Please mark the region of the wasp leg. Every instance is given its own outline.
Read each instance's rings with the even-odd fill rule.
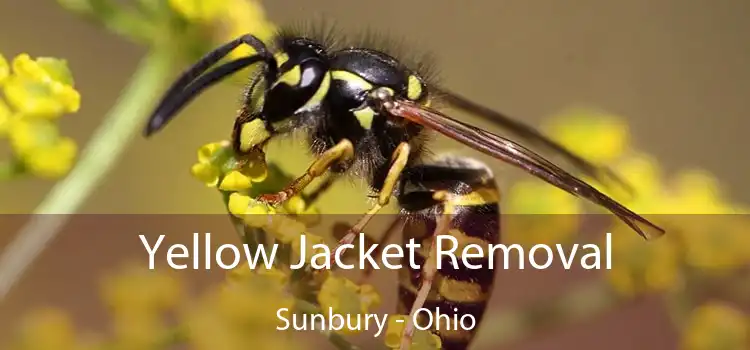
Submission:
[[[321,176],[332,166],[336,163],[349,161],[353,159],[354,153],[353,145],[348,139],[344,139],[337,144],[320,155],[310,166],[304,175],[294,180],[283,190],[279,192],[271,194],[267,194],[260,196],[259,200],[272,205],[276,205],[281,203],[293,196],[300,193],[315,179]]]
[[[318,187],[308,193],[303,193],[302,196],[307,206],[311,206],[335,184],[339,180],[341,176],[338,174],[329,174]]]
[[[383,186],[378,195],[378,201],[349,231],[339,242],[337,248],[344,244],[351,244],[355,239],[358,232],[361,232],[374,215],[378,213],[382,208],[388,204],[394,192],[399,179],[403,171],[407,164],[411,149],[410,145],[404,142],[399,145],[394,152],[392,159],[392,163],[386,176]],[[337,251],[334,248],[333,252]]]
[[[437,273],[437,246],[435,243],[437,237],[449,232],[453,216],[452,211],[447,210],[439,219],[431,239],[429,251],[422,269],[422,274],[421,283],[413,304],[402,336],[400,350],[407,350],[411,344],[413,335],[415,330],[415,317],[416,311],[423,307],[432,288],[433,282]],[[444,192],[437,192],[435,198],[444,202],[448,206]]]
[[[377,246],[373,253],[373,256],[380,256],[381,250],[382,252],[383,243],[387,242],[397,230],[402,221],[400,216],[397,216],[391,223],[385,231],[382,237],[376,242]],[[368,264],[360,279],[359,284],[366,283],[374,270],[373,266]]]

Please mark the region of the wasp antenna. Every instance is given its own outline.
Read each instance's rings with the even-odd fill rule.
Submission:
[[[262,57],[255,55],[237,59],[217,67],[208,73],[201,76],[193,82],[189,84],[182,90],[173,94],[169,99],[165,99],[160,105],[149,120],[144,132],[147,137],[160,129],[184,107],[204,90],[222,80],[226,77],[254,63],[261,61]]]
[[[278,69],[276,60],[262,41],[253,35],[247,34],[226,43],[206,54],[193,65],[183,72],[178,79],[174,81],[170,87],[165,93],[159,104],[151,115],[144,130],[144,136],[148,137],[162,128],[171,120],[180,109],[205,89],[229,75],[255,62],[264,61],[267,66],[267,74],[274,77]],[[225,57],[233,50],[243,44],[247,45],[255,50],[256,54],[235,60],[218,67],[204,76],[200,76],[213,65]]]

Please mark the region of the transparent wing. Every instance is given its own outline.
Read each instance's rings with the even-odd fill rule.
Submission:
[[[630,185],[611,170],[594,164],[577,155],[562,145],[546,136],[534,128],[510,117],[479,104],[444,88],[435,86],[430,88],[440,95],[440,100],[450,106],[469,113],[499,126],[518,136],[518,138],[551,151],[563,157],[573,165],[579,169],[588,176],[604,184],[608,184],[607,179],[613,181],[633,195],[633,190]]]
[[[584,198],[607,209],[645,238],[650,239],[663,235],[665,231],[598,190],[536,153],[510,140],[454,119],[436,110],[419,105],[407,100],[394,100],[383,104],[383,108],[393,115],[427,127],[490,156],[514,165],[547,182],[576,196]]]

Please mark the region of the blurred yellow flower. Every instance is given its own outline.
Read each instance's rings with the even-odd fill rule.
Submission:
[[[607,280],[614,289],[621,294],[631,296],[642,293],[661,292],[668,290],[678,285],[682,279],[680,267],[680,254],[672,236],[665,236],[657,240],[645,241],[640,236],[635,234],[623,224],[617,223],[612,231],[612,269],[606,271]]]
[[[720,302],[710,302],[694,309],[689,319],[688,324],[684,332],[682,348],[686,350],[736,350],[747,349],[750,345],[750,319],[740,311]]]
[[[68,315],[57,309],[40,309],[33,312],[26,317],[23,321],[18,341],[19,345],[16,349],[41,350],[75,349],[77,342],[74,326]]]
[[[524,180],[516,182],[509,190],[505,200],[505,212],[512,215],[507,216],[504,223],[503,233],[508,242],[524,246],[544,243],[549,244],[564,243],[576,235],[579,227],[581,208],[580,200],[566,192],[544,182],[533,180]]]
[[[0,55],[0,85],[2,85],[7,77],[10,75],[10,70],[9,65],[5,57],[1,54]]]
[[[690,266],[708,271],[726,270],[745,266],[750,260],[750,221],[745,216],[735,215],[691,215],[674,219],[681,222],[680,229],[674,232],[682,241],[686,263]]]
[[[226,0],[211,0],[207,1],[203,0],[168,0],[169,4],[173,10],[174,10],[186,19],[190,21],[201,22],[210,22],[215,20],[220,16],[224,14],[226,10]]]
[[[120,272],[105,278],[102,284],[104,300],[115,313],[128,314],[142,314],[149,315],[173,308],[179,304],[182,299],[182,285],[175,277],[165,272],[134,266],[127,266]]]
[[[295,344],[293,339],[282,336],[276,331],[279,321],[275,314],[282,308],[293,310],[294,298],[285,291],[284,272],[273,269],[264,272],[245,270],[230,274],[234,281],[204,295],[199,301],[188,308],[185,314],[188,341],[191,348],[202,349],[246,349],[249,343],[258,348],[289,349],[300,349],[299,344]]]
[[[325,280],[322,285],[318,295],[318,301],[324,314],[328,314],[329,309],[332,313],[359,317],[363,319],[368,312],[378,307],[381,302],[380,296],[371,285],[366,285],[359,286],[350,280],[342,277],[332,275]],[[354,334],[361,331],[344,327],[340,332],[344,334]]]
[[[399,349],[404,330],[409,316],[407,315],[392,315],[388,320],[384,343],[389,349]],[[442,348],[442,340],[435,334],[425,330],[415,330],[409,350],[436,350]]]
[[[571,109],[552,117],[544,128],[551,136],[559,142],[584,158],[595,163],[610,163],[625,153],[629,146],[630,138],[628,125],[622,118],[605,112],[583,109]]]
[[[113,317],[114,339],[121,349],[153,349],[162,346],[163,336],[169,329],[162,315],[139,312],[134,312],[130,311],[116,313]]]
[[[731,209],[725,199],[721,197],[721,190],[717,179],[703,170],[692,169],[680,172],[676,178],[671,183],[671,189],[674,195],[673,206],[672,212],[682,214],[729,214],[733,213],[732,207]]]
[[[256,36],[262,41],[267,44],[271,44],[271,40],[277,31],[276,27],[272,22],[268,20],[264,9],[259,1],[255,0],[226,0],[226,10],[223,21],[221,21],[222,28],[219,32],[223,42],[227,39],[233,39],[245,34],[250,33]],[[252,49],[246,45],[242,45],[230,53],[230,58],[237,58],[246,56],[254,53]]]
[[[13,113],[9,107],[4,100],[0,99],[0,137],[6,136],[8,130],[13,119]]]

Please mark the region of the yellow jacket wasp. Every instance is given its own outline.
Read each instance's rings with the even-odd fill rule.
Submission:
[[[405,228],[404,239],[416,237],[428,248],[436,235],[453,234],[458,240],[472,238],[491,243],[499,242],[499,195],[492,173],[480,161],[450,156],[423,159],[426,131],[436,131],[481,152],[518,167],[559,188],[606,208],[646,239],[664,235],[663,230],[538,154],[515,142],[449,117],[431,105],[440,102],[484,118],[504,127],[521,138],[565,157],[585,174],[595,179],[617,178],[609,171],[589,163],[527,126],[429,82],[427,74],[418,67],[407,65],[382,50],[367,45],[337,46],[322,36],[282,30],[276,37],[273,47],[269,47],[252,35],[244,35],[213,50],[188,69],[175,81],[153,113],[145,129],[146,137],[159,131],[189,102],[207,88],[231,74],[256,63],[262,63],[260,71],[248,86],[232,134],[233,150],[240,156],[263,148],[271,138],[301,130],[307,133],[311,151],[317,157],[305,173],[280,192],[261,196],[260,200],[276,205],[301,192],[316,178],[328,172],[354,175],[366,179],[377,196],[377,202],[339,243],[350,243],[372,217],[395,196],[407,221],[424,223],[415,229]],[[434,254],[428,249],[422,257],[422,271],[403,271],[399,288],[400,308],[412,314],[421,307],[438,307],[460,315],[470,313],[480,322],[494,281],[492,274],[483,270],[455,269],[436,271]],[[439,333],[445,349],[465,349],[472,340],[474,331]],[[209,71],[211,67],[240,45],[247,45],[255,50],[255,54],[224,63]],[[415,327],[410,317],[402,342],[402,349],[407,348]]]

